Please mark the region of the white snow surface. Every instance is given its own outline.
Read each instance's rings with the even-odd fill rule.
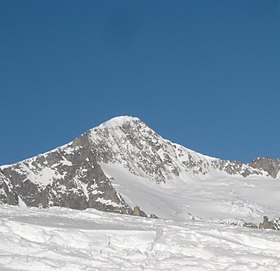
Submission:
[[[280,188],[279,179],[275,179],[263,176],[255,176],[244,178],[241,176],[231,176],[215,172],[206,176],[202,175],[194,175],[190,173],[184,173],[177,177],[175,176],[166,183],[157,184],[149,179],[132,174],[129,170],[122,165],[115,163],[100,163],[103,170],[109,178],[114,187],[131,207],[138,206],[148,214],[156,214],[159,218],[182,220],[192,218],[224,222],[225,223],[234,223],[251,222],[258,225],[262,220],[263,216],[267,216],[270,218],[278,218],[280,214]]]
[[[28,270],[66,270],[164,270],[222,270],[233,271],[248,270],[269,271],[280,270],[280,231],[274,231],[254,229],[225,225],[213,222],[199,221],[183,221],[143,218],[110,213],[105,213],[92,209],[81,211],[59,208],[42,209],[36,208],[30,208],[22,209],[18,207],[0,205],[0,270],[19,270],[23,271]]]
[[[111,129],[109,128],[113,129],[122,125],[127,122],[136,121],[142,121],[139,118],[125,115],[126,116],[117,116],[99,125],[97,128],[106,128],[104,127]]]

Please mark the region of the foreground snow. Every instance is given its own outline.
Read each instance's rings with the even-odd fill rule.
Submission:
[[[182,221],[142,218],[101,212],[91,209],[80,211],[59,208],[43,209],[30,208],[26,209],[1,205],[0,210],[0,270],[154,270],[280,270],[280,231],[266,231],[219,224],[202,221]]]

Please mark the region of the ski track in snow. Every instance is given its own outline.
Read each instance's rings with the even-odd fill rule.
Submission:
[[[280,270],[280,231],[274,231],[244,228],[203,221],[179,221],[168,219],[153,219],[129,216],[110,213],[104,213],[91,209],[80,211],[61,208],[40,209],[34,208],[28,208],[24,209],[17,207],[0,205],[0,270],[130,270],[225,270],[230,271],[251,270],[266,271]]]

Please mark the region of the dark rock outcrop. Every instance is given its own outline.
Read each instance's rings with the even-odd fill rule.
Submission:
[[[257,158],[248,164],[251,166],[251,167],[264,170],[264,171],[268,172],[268,174],[274,178],[275,178],[278,176],[280,169],[280,158],[276,159],[268,157],[259,157]]]
[[[27,206],[42,207],[59,206],[82,210],[88,208],[94,208],[100,210],[130,214],[132,211],[119,194],[115,190],[97,162],[94,154],[90,146],[85,133],[69,144],[49,152],[13,165],[3,167],[2,171],[5,181],[0,182],[5,192],[6,196],[0,201],[10,204],[17,204],[17,198],[20,197]]]
[[[135,206],[132,212],[132,215],[136,216],[147,217],[146,213],[141,210],[139,206]]]
[[[18,205],[19,201],[18,197],[11,184],[9,180],[1,173],[0,174],[0,203],[3,203],[11,205]]]
[[[276,223],[276,222],[269,220],[267,216],[264,216],[263,218],[263,222],[259,224],[259,228],[262,229],[270,229],[277,230],[279,229]]]
[[[252,228],[258,228],[258,226],[256,224],[252,223],[248,222],[250,223],[245,222],[243,225],[243,227]]]

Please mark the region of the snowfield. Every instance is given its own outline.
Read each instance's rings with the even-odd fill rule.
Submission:
[[[253,176],[245,178],[241,176],[230,176],[222,172],[220,173],[215,172],[204,175],[194,175],[187,172],[179,176],[175,176],[166,183],[162,183],[158,184],[146,178],[136,176],[130,172],[120,164],[100,163],[103,170],[109,178],[114,187],[131,207],[138,206],[148,214],[154,213],[161,218],[168,219],[183,220],[191,218],[241,224],[245,222],[250,222],[258,225],[263,220],[263,216],[267,216],[271,219],[279,218],[280,214],[280,184],[279,179],[261,176]]]
[[[251,270],[280,270],[280,231],[252,229],[215,223],[215,222],[190,220],[178,221],[171,219],[153,219],[101,212],[93,209],[81,211],[59,208],[42,209],[36,208],[23,208],[11,206],[0,205],[0,270],[68,270],[179,270]]]

